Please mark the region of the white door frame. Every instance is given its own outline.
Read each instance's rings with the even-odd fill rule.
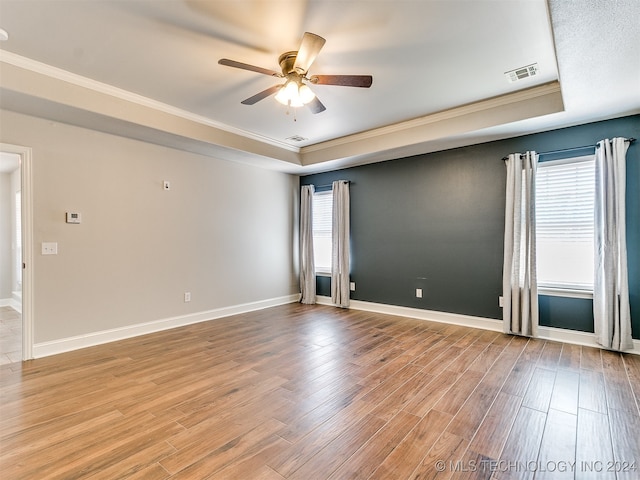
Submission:
[[[33,303],[33,218],[32,179],[32,148],[22,146],[0,143],[0,151],[20,155],[21,189],[22,242],[22,260],[23,264],[22,281],[22,350],[23,360],[33,359]]]

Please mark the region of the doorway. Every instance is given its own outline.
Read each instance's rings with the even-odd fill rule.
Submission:
[[[15,363],[29,359],[33,356],[31,267],[32,254],[31,189],[31,148],[6,144],[0,144],[0,364]]]

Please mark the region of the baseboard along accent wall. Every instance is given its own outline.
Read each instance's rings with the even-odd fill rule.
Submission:
[[[358,310],[404,317],[481,329],[502,332],[502,321],[494,319],[427,310],[355,300],[351,300],[349,307]],[[538,339],[548,340],[597,348],[603,348],[595,342],[595,337],[593,333],[550,327],[538,326]],[[330,296],[317,296],[317,304],[333,306]],[[624,353],[640,355],[640,340],[634,339],[634,350],[629,350]]]

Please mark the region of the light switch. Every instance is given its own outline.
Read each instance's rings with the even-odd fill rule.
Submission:
[[[57,242],[43,242],[42,245],[42,255],[57,255],[58,251],[57,250],[58,246]]]

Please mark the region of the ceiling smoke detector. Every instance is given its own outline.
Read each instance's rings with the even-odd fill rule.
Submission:
[[[537,63],[521,67],[504,73],[510,83],[513,83],[538,74],[539,68]]]

